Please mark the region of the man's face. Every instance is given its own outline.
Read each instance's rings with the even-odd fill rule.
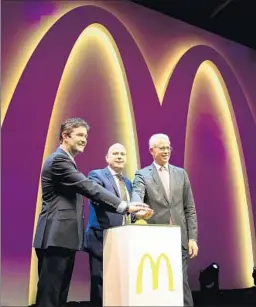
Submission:
[[[87,135],[87,130],[85,127],[81,126],[82,127],[74,128],[72,129],[71,133],[67,134],[64,131],[62,135],[63,137],[63,144],[65,144],[66,149],[74,156],[78,154],[83,152],[85,147],[87,143],[87,139],[88,133]]]
[[[169,162],[170,157],[171,153],[171,148],[170,143],[169,141],[164,139],[160,139],[157,143],[153,148],[150,148],[150,152],[155,162],[160,165],[164,165]]]
[[[114,144],[109,148],[108,153],[106,156],[106,160],[108,164],[111,168],[117,172],[121,172],[124,168],[126,163],[127,158],[126,157],[126,151],[124,146],[120,144]]]

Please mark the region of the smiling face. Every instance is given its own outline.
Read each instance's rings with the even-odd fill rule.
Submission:
[[[121,173],[123,170],[125,166],[127,159],[126,154],[126,150],[124,146],[120,144],[115,144],[110,147],[106,156],[106,160],[108,164],[111,168],[112,169],[118,173]]]
[[[83,152],[87,142],[88,131],[87,130],[84,126],[79,126],[81,127],[74,128],[70,131],[68,132],[64,131],[62,134],[62,140],[63,140],[62,144],[67,151],[74,157],[78,154]]]
[[[168,163],[171,155],[171,151],[172,149],[169,140],[164,138],[158,138],[151,147],[150,150],[150,152],[154,160],[157,164],[162,166]]]

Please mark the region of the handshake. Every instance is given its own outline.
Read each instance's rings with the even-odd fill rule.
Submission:
[[[152,216],[154,212],[147,204],[135,202],[130,202],[129,204],[128,202],[128,207],[127,209],[129,213],[134,213],[138,219],[143,219],[147,220],[148,219]]]

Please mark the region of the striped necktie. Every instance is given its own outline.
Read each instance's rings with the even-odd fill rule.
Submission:
[[[116,174],[116,176],[118,179],[119,186],[120,192],[120,197],[122,201],[128,201],[127,196],[126,186],[122,176],[121,174]],[[130,214],[126,214],[124,217],[124,224],[130,224],[131,222],[131,218]]]
[[[116,174],[117,177],[119,181],[117,182],[119,183],[120,195],[122,201],[127,201],[126,187],[125,183],[121,174]]]

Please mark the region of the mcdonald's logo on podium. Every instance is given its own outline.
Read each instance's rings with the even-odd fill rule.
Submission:
[[[158,290],[159,272],[160,264],[162,260],[165,262],[166,266],[166,273],[168,277],[168,287],[169,291],[173,291],[174,289],[174,284],[172,268],[170,262],[170,261],[166,254],[162,253],[157,257],[156,261],[154,261],[151,255],[147,253],[148,254],[144,254],[140,261],[138,268],[136,286],[136,291],[137,295],[142,293],[143,279],[144,264],[146,259],[150,260],[149,261],[152,275],[152,286],[153,290]]]

